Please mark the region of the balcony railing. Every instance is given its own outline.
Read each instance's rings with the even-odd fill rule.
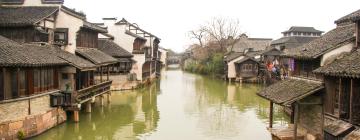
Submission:
[[[102,82],[102,83],[91,86],[77,91],[75,95],[75,99],[77,103],[81,103],[91,99],[92,97],[97,96],[110,91],[110,87],[112,83],[112,81],[105,81],[107,82]]]

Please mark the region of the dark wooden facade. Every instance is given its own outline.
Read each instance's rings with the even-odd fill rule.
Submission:
[[[332,77],[328,76],[324,78],[326,90],[324,109],[327,116],[345,121],[355,125],[360,126],[360,79],[343,78],[337,77]]]
[[[316,58],[318,59],[309,60],[293,59],[291,60],[293,64],[289,64],[290,68],[291,67],[292,71],[291,75],[296,77],[300,77],[314,79],[321,79],[321,77],[320,76],[313,73],[313,69],[314,70],[320,67],[320,58]]]
[[[93,48],[97,48],[98,46],[98,32],[90,30],[85,28],[82,28],[78,31],[76,41],[76,46],[79,47]]]
[[[58,68],[54,67],[45,67],[41,68],[0,68],[0,101],[21,98],[35,95],[39,94],[58,89],[59,87],[59,78]]]
[[[142,53],[145,51],[143,50],[142,50],[144,45],[146,42],[147,41],[140,38],[136,38],[133,43],[133,53]]]
[[[35,27],[15,27],[17,28],[11,27],[4,27],[0,28],[0,35],[1,35],[15,41],[20,43],[37,42],[51,42],[52,37],[51,39],[48,35],[53,33],[54,32],[50,29],[35,29]]]
[[[236,75],[237,77],[248,78],[257,77],[258,73],[259,64],[258,62],[251,59],[250,59],[248,60],[247,60],[241,63],[235,63],[236,67]]]

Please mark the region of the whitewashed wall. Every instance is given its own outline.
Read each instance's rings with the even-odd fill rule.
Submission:
[[[68,38],[68,44],[65,48],[65,50],[71,53],[75,54],[76,46],[76,35],[78,31],[79,31],[81,26],[83,26],[84,22],[82,19],[76,17],[66,13],[62,10],[60,10],[56,22],[56,28],[67,28],[69,29]]]
[[[322,56],[321,63],[320,65],[323,66],[327,64],[332,63],[330,62],[334,60],[332,59],[334,59],[339,55],[344,52],[350,52],[355,45],[355,43],[351,43],[344,45],[338,48],[333,50],[326,53]]]
[[[233,60],[228,63],[227,62],[228,70],[228,78],[236,78],[236,72],[235,63],[234,62],[238,61],[244,58],[244,56],[241,56]]]
[[[133,59],[137,62],[134,64],[133,65],[133,66],[131,70],[131,73],[135,73],[137,77],[138,78],[136,79],[141,81],[145,79],[142,79],[142,69],[143,65],[145,62],[145,54],[134,54],[134,55]]]

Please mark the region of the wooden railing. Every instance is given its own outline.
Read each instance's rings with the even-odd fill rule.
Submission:
[[[92,97],[97,96],[110,91],[110,87],[112,83],[112,81],[105,81],[107,82],[102,82],[102,83],[91,86],[77,91],[75,95],[75,100],[77,103],[81,103],[85,101],[90,100]]]

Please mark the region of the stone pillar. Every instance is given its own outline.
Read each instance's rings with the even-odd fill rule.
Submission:
[[[79,112],[80,111],[76,110],[74,111],[73,112],[73,118],[74,122],[79,122]]]
[[[91,101],[88,101],[84,104],[87,104],[85,106],[86,110],[85,110],[87,113],[91,113]]]

